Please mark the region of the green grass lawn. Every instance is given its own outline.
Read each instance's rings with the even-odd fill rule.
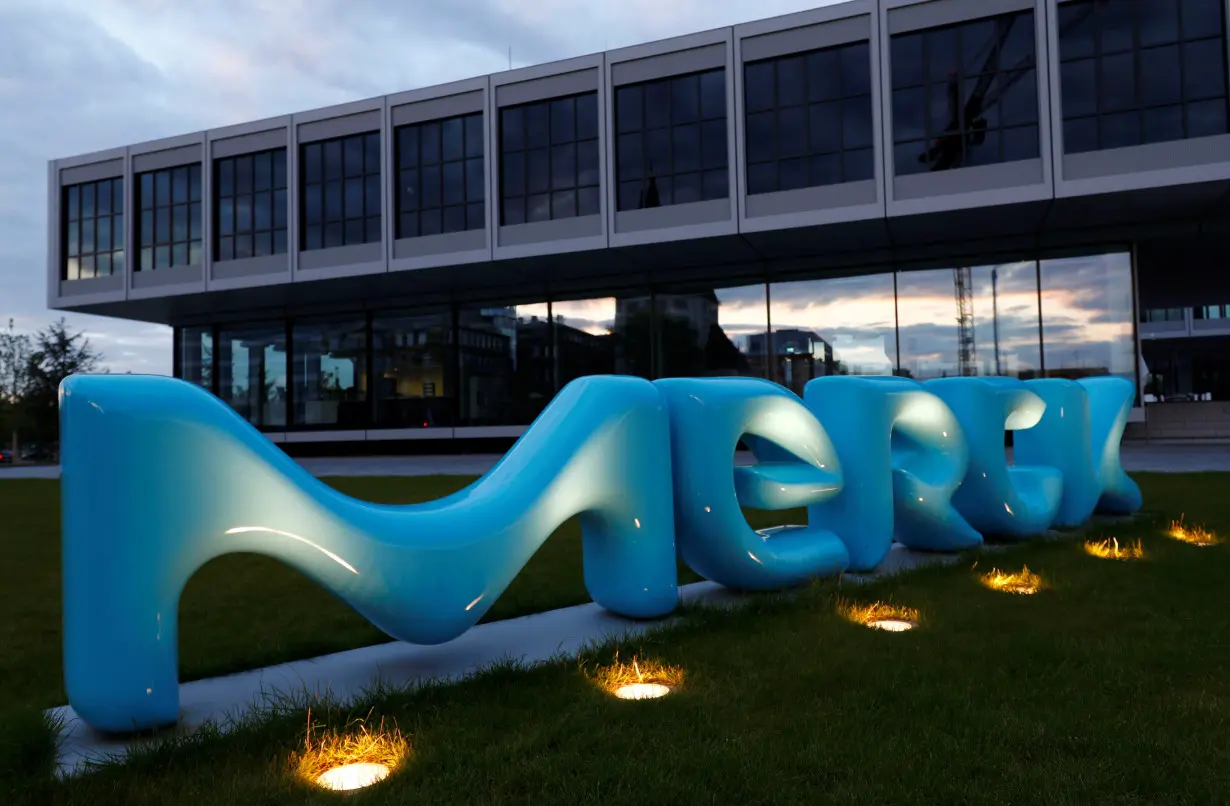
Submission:
[[[1162,537],[1161,524],[1181,514],[1230,535],[1230,474],[1141,475],[1148,512],[1135,523],[1096,527],[1092,535],[1144,541],[1145,561],[1119,562],[1091,558],[1077,541],[1038,543],[864,586],[825,582],[792,599],[763,597],[736,613],[690,612],[678,628],[568,663],[527,671],[497,670],[461,685],[381,697],[347,712],[314,712],[313,720],[340,730],[356,714],[398,725],[412,744],[410,758],[389,780],[355,797],[355,803],[649,802],[678,803],[1226,803],[1230,762],[1230,611],[1225,608],[1230,549],[1190,547]],[[290,759],[304,744],[306,713],[294,712],[264,719],[231,736],[204,738],[58,785],[45,781],[46,747],[30,740],[11,749],[0,766],[30,799],[83,803],[330,803],[337,798],[296,781]],[[293,574],[265,578],[279,567],[236,557],[233,573],[219,575],[220,590],[207,591],[212,565],[191,583],[182,615],[184,676],[216,673],[202,658],[209,647],[261,663],[379,640],[340,605],[329,622],[321,613],[327,598]],[[10,547],[3,597],[20,626],[3,625],[24,655],[3,654],[5,679],[40,703],[58,693],[58,662],[54,502],[30,516]],[[504,616],[583,600],[578,541],[564,529],[551,540],[506,596]],[[622,702],[602,693],[589,678],[615,652],[679,666],[686,676],[681,690],[660,702]],[[921,628],[904,634],[875,633],[838,616],[837,597],[897,602],[920,610]],[[339,480],[344,491],[382,501],[425,499],[445,493],[464,480]],[[1025,564],[1042,575],[1048,588],[1032,598],[993,592],[977,583],[981,571]],[[0,483],[0,513],[36,496],[8,491]],[[239,597],[227,619],[213,604]],[[254,637],[250,625],[270,619],[277,625]],[[336,623],[328,645],[315,636]],[[10,729],[0,743],[17,744]]]

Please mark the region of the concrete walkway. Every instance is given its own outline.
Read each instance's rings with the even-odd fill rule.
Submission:
[[[444,474],[477,476],[487,472],[501,457],[494,454],[463,454],[459,455],[422,456],[303,458],[297,461],[316,476],[414,476]],[[1140,472],[1188,472],[1215,471],[1230,472],[1230,445],[1194,444],[1190,445],[1125,443],[1122,448],[1122,459],[1125,470]],[[59,466],[0,466],[0,479],[54,479],[59,477]],[[753,463],[749,454],[736,455],[736,464]]]

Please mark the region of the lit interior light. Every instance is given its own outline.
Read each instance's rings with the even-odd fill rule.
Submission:
[[[673,692],[682,683],[683,675],[682,670],[656,662],[639,660],[635,656],[630,664],[620,663],[617,657],[613,664],[599,669],[595,681],[606,692],[621,700],[642,700],[662,698]]]
[[[1144,555],[1143,546],[1138,539],[1134,544],[1120,545],[1116,537],[1101,541],[1087,541],[1084,545],[1085,552],[1092,556],[1104,559],[1127,560],[1141,559]]]
[[[330,791],[351,791],[369,787],[382,781],[403,762],[409,750],[407,741],[398,729],[386,730],[382,720],[379,726],[373,730],[364,725],[342,732],[329,730],[318,736],[313,736],[309,712],[309,728],[304,750],[297,755],[297,771],[300,778],[306,782]]]
[[[1038,574],[1031,572],[1026,565],[1020,572],[1006,572],[995,569],[982,576],[982,581],[985,586],[993,590],[1020,595],[1028,595],[1036,593],[1043,588],[1042,579]]]
[[[1221,540],[1216,534],[1201,525],[1188,525],[1185,521],[1185,516],[1181,516],[1179,520],[1172,521],[1166,532],[1167,536],[1194,546],[1207,547],[1219,544]]]
[[[846,603],[841,606],[842,614],[851,621],[869,628],[887,632],[905,632],[917,627],[919,615],[917,609],[881,602],[876,602],[871,604],[860,604]]]
[[[366,763],[355,763],[333,768],[323,773],[317,778],[317,782],[322,788],[338,791],[348,791],[363,788],[374,784],[386,778],[390,771],[388,767],[382,764]]]

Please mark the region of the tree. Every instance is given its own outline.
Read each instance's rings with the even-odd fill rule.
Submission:
[[[19,432],[24,426],[24,409],[22,404],[28,388],[28,364],[32,349],[29,335],[15,332],[14,323],[10,318],[7,332],[0,332],[0,443],[6,436],[11,438],[15,454],[18,447]]]
[[[58,443],[58,391],[61,382],[71,375],[97,371],[103,356],[93,349],[83,332],[71,333],[64,319],[60,318],[37,334],[26,362],[25,389],[20,401],[28,423],[36,439]]]

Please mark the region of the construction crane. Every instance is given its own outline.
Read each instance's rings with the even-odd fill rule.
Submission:
[[[958,313],[957,319],[958,329],[958,367],[960,376],[977,375],[972,294],[972,273],[969,267],[953,269],[955,290]]]

